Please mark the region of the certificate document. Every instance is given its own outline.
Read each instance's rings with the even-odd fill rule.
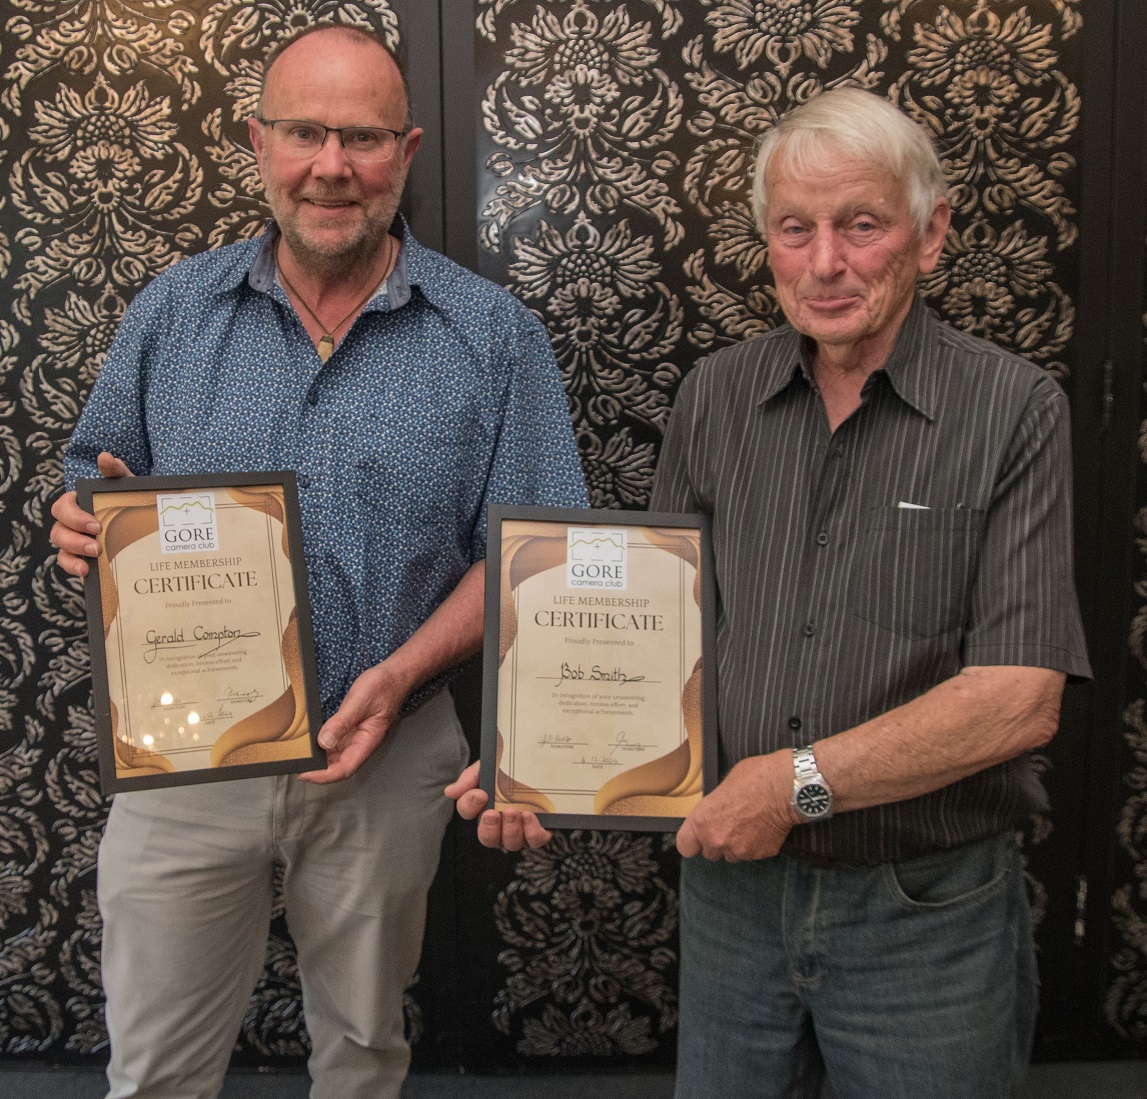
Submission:
[[[99,520],[101,553],[89,571],[86,587],[102,789],[110,792],[323,768],[326,759],[315,743],[319,726],[317,688],[294,475],[283,473],[82,480],[77,489],[79,503]]]
[[[488,541],[482,783],[496,808],[516,807],[537,812],[547,826],[673,829],[715,782],[716,732],[712,654],[713,606],[707,520],[701,516],[495,506],[491,508]]]

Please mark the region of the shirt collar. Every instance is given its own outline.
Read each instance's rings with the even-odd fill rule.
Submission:
[[[400,240],[399,250],[391,272],[364,307],[362,311],[395,310],[402,307],[410,300],[412,284],[417,284],[417,278],[411,279],[410,264],[411,254],[425,251],[414,239],[404,218],[398,214],[390,231]],[[250,287],[259,293],[269,293],[279,282],[275,257],[275,250],[281,234],[277,224],[271,219],[259,240],[258,247],[245,276]],[[241,274],[236,283],[244,281]]]
[[[938,323],[931,315],[922,298],[917,294],[901,328],[892,352],[879,372],[886,376],[894,392],[907,404],[929,420],[934,420],[938,399],[938,379],[935,363],[924,355],[930,329]]]
[[[872,377],[883,374],[898,397],[928,420],[935,419],[938,382],[933,364],[925,361],[923,353],[930,328],[938,323],[931,315],[922,298],[917,294],[899,332],[893,350],[884,365]],[[763,381],[763,391],[758,403],[765,403],[787,388],[799,371],[813,391],[817,388],[811,371],[812,345],[790,327],[786,337],[787,345],[769,374]],[[872,384],[870,378],[864,386]]]

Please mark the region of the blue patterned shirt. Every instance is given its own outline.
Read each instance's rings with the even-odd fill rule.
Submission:
[[[416,243],[407,229],[394,270],[324,365],[278,281],[274,261],[275,226],[260,238],[191,257],[156,278],[130,305],[65,454],[65,479],[70,489],[78,476],[97,476],[95,457],[104,449],[123,459],[136,475],[293,470],[297,473],[323,714],[331,715],[358,674],[387,657],[420,626],[485,552],[487,504],[495,502],[585,507],[585,488],[561,381],[546,333],[537,319],[507,292]]]

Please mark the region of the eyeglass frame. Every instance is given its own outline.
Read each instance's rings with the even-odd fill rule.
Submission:
[[[318,148],[310,155],[317,155],[325,146],[326,141],[331,132],[337,132],[340,146],[345,154],[353,158],[355,154],[346,147],[343,135],[347,131],[380,131],[390,133],[395,139],[390,148],[390,152],[383,162],[392,159],[398,143],[412,132],[410,129],[399,131],[386,127],[361,125],[341,127],[328,126],[311,120],[286,118],[269,119],[255,114],[254,119],[261,125],[270,127],[273,133],[275,125],[282,123],[296,123],[317,128],[323,130],[323,137]]]

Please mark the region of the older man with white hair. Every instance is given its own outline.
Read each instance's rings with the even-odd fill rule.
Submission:
[[[989,343],[957,332],[930,315],[915,286],[939,261],[951,217],[941,167],[924,132],[887,102],[864,91],[840,88],[792,111],[763,141],[754,171],[753,206],[788,325],[712,356],[684,380],[666,438],[651,507],[711,514],[722,609],[718,640],[722,781],[682,825],[682,1004],[678,1095],[762,1096],[817,1095],[825,1068],[839,1099],[1001,1099],[1012,1094],[1027,1061],[1037,1005],[1033,943],[1016,828],[1047,802],[1027,755],[1055,733],[1065,677],[1090,675],[1072,580],[1068,404],[1058,385],[1039,369]]]
[[[1016,829],[1047,803],[1027,755],[1054,735],[1065,677],[1090,675],[1072,580],[1068,404],[1059,386],[1036,366],[934,319],[917,294],[917,277],[937,267],[951,217],[942,170],[925,133],[889,103],[864,91],[839,88],[792,111],[763,141],[754,170],[753,204],[787,323],[764,336],[714,353],[684,379],[666,436],[650,508],[710,514],[721,605],[717,650],[722,781],[686,818],[676,840],[682,856],[681,1007],[677,1094],[681,1099],[818,1096],[826,1072],[839,1099],[1001,1099],[1012,1094],[1026,1066],[1037,1007],[1033,940]],[[484,843],[537,844],[546,836],[530,816],[486,812],[478,829]],[[450,789],[471,816],[482,798]]]

